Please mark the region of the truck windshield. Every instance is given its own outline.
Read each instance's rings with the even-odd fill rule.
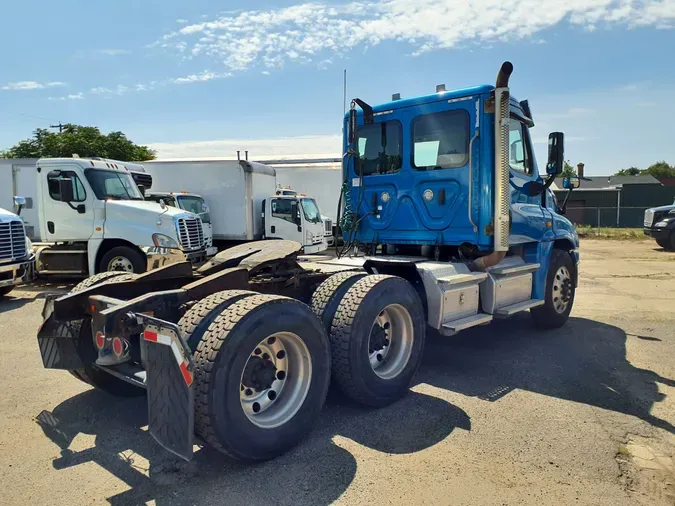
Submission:
[[[209,213],[205,210],[205,203],[203,198],[194,196],[178,196],[179,203],[179,207],[184,210],[199,215],[204,223],[210,223],[210,217]]]
[[[314,199],[304,198],[300,200],[301,204],[306,220],[312,223],[319,223],[322,221],[318,207]]]
[[[132,177],[129,173],[96,169],[89,169],[85,171],[85,175],[95,194],[99,200],[104,200],[108,198],[127,200],[144,200],[142,195]]]

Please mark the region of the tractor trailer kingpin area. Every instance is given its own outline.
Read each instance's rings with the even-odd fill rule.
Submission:
[[[530,130],[534,125],[528,102],[515,101],[508,88],[513,66],[506,61],[500,69],[495,86],[479,86],[450,92],[439,86],[435,94],[372,106],[356,98],[344,120],[344,159],[338,224],[345,240],[336,259],[299,262],[300,243],[274,240],[246,243],[221,252],[194,273],[189,262],[175,263],[143,274],[108,272],[87,278],[67,295],[46,299],[38,341],[44,367],[67,370],[76,378],[116,395],[147,394],[150,433],[165,449],[190,460],[196,438],[236,460],[256,461],[274,458],[296,445],[317,421],[331,380],[353,401],[378,408],[390,404],[406,394],[422,357],[427,327],[448,337],[464,329],[529,310],[535,325],[544,329],[563,326],[572,308],[578,276],[578,238],[570,221],[546,207],[546,191],[563,167],[563,133],[550,133],[545,177],[540,177],[533,154]]]

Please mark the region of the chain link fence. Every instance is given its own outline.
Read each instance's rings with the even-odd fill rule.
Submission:
[[[644,213],[650,207],[578,207],[568,206],[566,210],[566,216],[573,224],[590,226],[594,228],[606,227],[629,228],[642,228],[644,223]]]

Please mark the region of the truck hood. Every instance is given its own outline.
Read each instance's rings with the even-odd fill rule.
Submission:
[[[0,221],[11,221],[11,220],[19,218],[16,214],[10,211],[0,208]]]
[[[665,205],[663,206],[651,208],[648,210],[658,212],[665,211],[669,211],[675,209],[675,205]]]
[[[106,217],[110,217],[110,213],[117,214],[127,214],[130,216],[152,216],[156,218],[160,217],[163,218],[171,219],[177,216],[194,217],[192,213],[173,207],[168,206],[163,210],[159,203],[136,200],[106,200]]]

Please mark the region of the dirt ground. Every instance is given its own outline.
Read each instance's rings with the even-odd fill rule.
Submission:
[[[675,254],[659,250],[652,241],[632,242],[584,240],[582,244],[581,280],[572,317],[562,329],[544,334],[533,329],[527,313],[452,337],[429,336],[424,363],[408,397],[380,411],[360,408],[331,393],[318,426],[299,447],[277,460],[254,466],[233,465],[205,448],[189,464],[173,457],[156,444],[147,431],[144,398],[121,400],[93,390],[64,372],[43,369],[35,337],[41,318],[43,291],[63,289],[60,285],[16,291],[0,305],[0,483],[4,504],[226,505],[253,504],[321,505],[335,502],[348,504],[623,505],[675,505]]]

